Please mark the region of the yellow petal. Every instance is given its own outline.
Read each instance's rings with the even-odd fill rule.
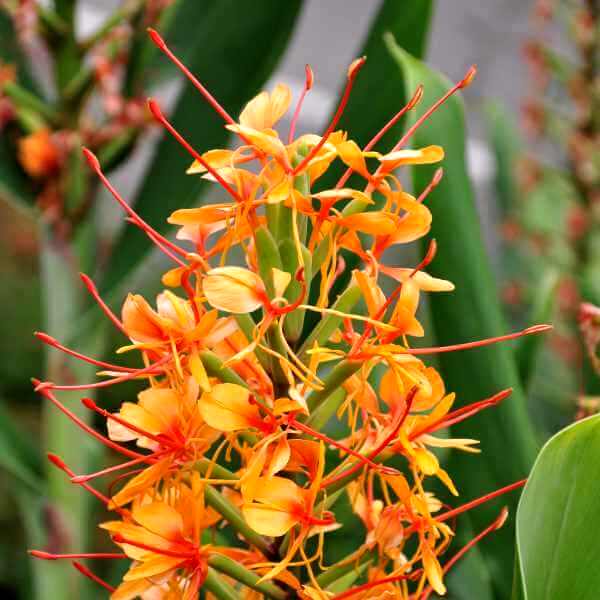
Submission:
[[[203,292],[211,306],[220,310],[238,314],[252,312],[262,306],[266,298],[264,284],[258,275],[247,269],[239,267],[230,266],[228,267],[219,267],[208,271],[202,283]]]
[[[432,145],[419,149],[405,149],[396,151],[380,157],[381,162],[384,164],[387,170],[392,170],[400,166],[408,164],[431,164],[441,161],[444,157],[444,149],[440,146]]]
[[[422,545],[422,560],[425,573],[430,585],[437,594],[444,595],[446,591],[446,589],[443,583],[443,571],[435,555],[425,540]]]
[[[290,282],[292,277],[290,273],[281,270],[276,268],[272,268],[272,273],[274,288],[274,293],[275,297],[282,297]]]
[[[156,556],[156,557],[134,566],[124,575],[123,580],[126,581],[133,581],[141,579],[145,579],[166,573],[186,561],[187,557],[185,555],[181,558],[165,556]]]
[[[260,413],[256,404],[250,404],[250,392],[245,388],[236,384],[223,383],[213,386],[210,392],[205,392],[201,397],[198,405],[200,413],[208,425],[220,431],[234,431],[254,426],[261,420]]]
[[[183,530],[183,520],[180,514],[172,507],[162,502],[156,501],[149,504],[145,504],[140,506],[135,506],[132,512],[134,520],[149,531],[167,540],[176,540],[181,537]]]
[[[263,91],[250,101],[247,104],[240,115],[239,122],[243,125],[257,130],[261,130],[271,128],[287,111],[291,101],[292,95],[289,87],[283,84],[278,84],[271,94]]]
[[[391,234],[396,230],[398,222],[397,218],[390,214],[382,211],[371,211],[373,212],[359,213],[338,219],[338,223],[349,229],[354,230],[373,235],[387,235]]]

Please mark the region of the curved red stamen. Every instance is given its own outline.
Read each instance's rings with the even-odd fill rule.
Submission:
[[[164,40],[156,30],[148,28],[148,32],[152,40],[159,49],[173,62],[200,92],[208,102],[225,121],[230,124],[234,123],[234,120],[210,93],[191,72],[173,53],[168,47]]]
[[[476,68],[473,64],[469,69],[463,79],[457,83],[420,116],[410,128],[406,132],[391,151],[393,152],[403,147],[416,131],[444,102],[458,91],[470,84],[476,73]]]
[[[292,174],[295,175],[302,171],[302,170],[319,151],[327,141],[340,119],[346,107],[356,77],[366,60],[363,56],[352,64],[350,69],[346,86],[341,100],[332,120],[318,143],[314,146],[303,160],[293,169]]]
[[[445,172],[441,166],[435,172],[431,180],[424,190],[421,193],[417,199],[417,202],[422,203],[428,196],[431,192],[441,181]]]
[[[126,428],[154,441],[163,446],[165,445],[174,449],[178,447],[170,440],[162,436],[156,435],[137,426],[120,417],[116,414],[110,412],[100,407],[90,398],[82,398],[82,403],[85,407],[96,412],[105,418],[115,421]]]
[[[173,126],[166,118],[163,114],[157,102],[152,99],[148,99],[148,106],[153,116],[184,148],[187,152],[205,168],[230,195],[239,203],[243,202],[243,198],[228,184],[218,172],[205,160]]]
[[[182,560],[188,560],[197,556],[197,552],[193,551],[173,551],[164,549],[126,538],[122,535],[117,533],[112,536],[113,541],[120,544],[126,544],[150,551],[154,553],[177,558],[181,558]]]
[[[127,555],[120,553],[102,553],[58,554],[50,553],[45,551],[33,550],[28,550],[28,554],[36,558],[46,560],[77,559],[124,559],[128,558]]]
[[[71,411],[51,393],[50,389],[43,389],[38,392],[44,397],[48,399],[73,422],[84,431],[108,447],[132,458],[138,458],[144,456],[116,443],[98,432],[78,417]],[[33,380],[35,384],[38,380]]]
[[[84,147],[82,150],[88,163],[117,202],[123,209],[133,220],[135,224],[139,227],[155,242],[159,240],[162,245],[166,246],[181,256],[187,256],[187,253],[162,235],[151,226],[127,204],[116,189],[110,182],[102,170],[99,162],[97,158],[89,149]]]
[[[111,466],[96,472],[84,475],[78,475],[70,478],[72,482],[78,484],[85,483],[93,479],[104,476],[129,467],[134,466],[147,461],[149,457],[143,456],[120,464]],[[152,458],[155,459],[165,453],[164,451],[152,454]]]
[[[398,121],[406,112],[414,108],[420,101],[423,95],[423,86],[419,85],[410,101],[393,116],[386,124],[369,142],[364,148],[362,152],[367,152],[373,148],[377,143]],[[354,170],[349,166],[348,168],[335,186],[337,188],[342,188]]]
[[[518,332],[471,342],[457,344],[445,346],[422,348],[407,348],[402,351],[412,355],[421,355],[441,353],[469,349],[489,345],[499,342],[515,339],[528,335],[536,334],[545,332],[553,328],[553,325],[542,324],[530,327]]]
[[[86,577],[98,584],[105,589],[111,593],[115,593],[116,588],[112,586],[95,574],[90,570],[82,564],[76,561],[73,561],[73,567]]]
[[[171,360],[171,355],[170,353],[147,367],[131,371],[125,375],[116,377],[108,380],[89,384],[69,385],[57,385],[52,382],[40,382],[35,391],[41,391],[47,389],[51,389],[63,391],[80,391],[105,387],[134,379],[140,376],[151,375],[156,374],[155,369]]]
[[[79,273],[81,280],[101,309],[116,327],[127,337],[129,337],[121,321],[111,310],[101,297],[96,286],[89,276],[84,273]]]

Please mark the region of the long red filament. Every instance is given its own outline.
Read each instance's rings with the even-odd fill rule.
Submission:
[[[111,593],[115,593],[116,588],[112,586],[95,574],[81,563],[73,560],[73,567],[86,577],[99,585]]]
[[[163,244],[181,256],[187,256],[187,253],[162,235],[153,228],[128,205],[116,189],[110,182],[102,170],[98,159],[89,149],[84,147],[82,150],[88,163],[117,202],[130,217],[134,220],[135,224],[143,230],[153,241],[158,240]]]
[[[116,422],[130,430],[135,432],[162,445],[165,445],[174,448],[174,444],[168,439],[151,433],[120,417],[116,414],[110,412],[100,407],[92,400],[88,398],[83,398],[82,403],[85,407],[96,412],[105,418]]]
[[[59,554],[55,554],[43,551],[35,550],[28,550],[28,554],[36,558],[46,560],[77,559],[125,559],[129,557],[122,553],[103,553]]]
[[[288,139],[288,144],[291,144],[294,139],[296,127],[304,100],[308,92],[312,87],[314,78],[313,77],[313,73],[310,65],[305,65],[305,84],[300,96],[291,121]]]
[[[295,175],[302,171],[307,164],[314,158],[321,148],[327,141],[330,135],[337,125],[346,107],[356,76],[366,61],[364,57],[359,59],[351,66],[347,82],[344,93],[332,120],[320,140],[310,151],[307,155],[293,170],[293,174]]]
[[[171,551],[166,549],[160,548],[129,539],[117,533],[112,536],[113,541],[120,544],[125,544],[133,546],[163,555],[182,559],[182,561],[193,558],[198,554],[196,552],[186,551]]]
[[[482,539],[489,534],[501,528],[506,520],[508,513],[507,509],[505,507],[496,519],[486,528],[477,535],[458,551],[442,568],[445,575],[460,558],[461,558]],[[424,591],[421,597],[421,600],[427,600],[433,591],[429,585]]]
[[[422,435],[444,428],[457,423],[469,417],[486,408],[491,407],[496,405],[511,395],[513,390],[512,388],[507,388],[486,399],[475,402],[455,410],[445,415],[432,423],[426,425],[425,427],[416,429],[410,434],[409,439],[411,441]]]
[[[118,329],[127,337],[129,337],[121,321],[111,310],[101,297],[96,286],[89,276],[80,272],[79,276],[91,295],[105,314]]]
[[[463,79],[457,83],[420,116],[410,128],[406,132],[394,147],[392,152],[397,150],[403,147],[421,125],[443,104],[453,95],[458,91],[469,85],[476,73],[476,68],[474,64],[469,69]]]
[[[148,99],[148,106],[155,119],[177,140],[179,144],[183,146],[187,152],[205,168],[230,195],[240,204],[243,199],[223,178],[187,141],[173,126],[166,118],[163,114],[157,102],[152,99]]]
[[[131,372],[131,368],[121,366],[95,359],[63,345],[51,336],[43,332],[34,332],[35,337],[44,343],[61,351],[69,355],[94,365],[115,371],[120,371],[128,373]]]
[[[415,107],[420,101],[423,95],[423,86],[419,85],[410,101],[397,112],[386,124],[369,142],[364,148],[362,152],[369,152],[379,141],[402,117],[407,112]],[[354,170],[349,166],[348,168],[335,186],[337,188],[342,188]]]
[[[515,339],[527,335],[542,333],[552,329],[552,325],[542,324],[530,327],[518,332],[471,342],[457,344],[445,346],[422,348],[407,348],[402,351],[412,355],[424,355],[463,350],[485,346],[504,341]]]
[[[147,461],[149,457],[143,456],[120,464],[111,466],[91,474],[81,475],[75,476],[71,478],[71,482],[78,484],[85,483],[93,479],[104,476],[129,467],[134,466]],[[157,456],[165,452],[153,454],[153,458],[157,458]]]
[[[391,576],[378,579],[377,580],[360,585],[333,596],[332,600],[344,600],[362,592],[385,584],[398,582],[404,580],[413,578],[418,572],[419,574],[423,571],[419,570],[413,573]]]
[[[74,423],[84,431],[105,445],[116,451],[132,458],[137,458],[145,456],[120,445],[99,433],[89,425],[80,419],[61,402],[47,389],[40,390],[41,395],[49,400]],[[33,380],[35,385],[37,380]]]
[[[152,40],[155,44],[181,71],[200,92],[217,113],[229,124],[233,124],[234,120],[219,103],[182,62],[178,59],[168,47],[164,40],[156,30],[148,27],[148,32]]]
[[[40,391],[44,389],[51,389],[65,391],[78,391],[101,388],[137,378],[137,377],[142,376],[155,374],[155,369],[169,361],[171,358],[171,353],[162,358],[147,367],[140,369],[136,369],[125,375],[117,377],[104,381],[89,384],[69,385],[57,385],[51,382],[41,382],[35,389],[35,391]]]
[[[422,203],[442,180],[444,174],[444,170],[440,166],[435,172],[430,182],[429,183],[417,198],[417,202]]]

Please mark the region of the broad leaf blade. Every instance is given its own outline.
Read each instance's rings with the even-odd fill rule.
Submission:
[[[275,3],[264,0],[241,4],[232,0],[224,0],[215,4],[203,19],[196,34],[203,42],[188,66],[200,77],[204,84],[232,115],[237,115],[243,106],[259,89],[273,69],[285,47],[301,6],[301,0],[293,0],[283,3]],[[169,136],[165,136],[158,146],[135,204],[138,213],[158,230],[165,230],[167,216],[174,210],[193,204],[207,184],[198,176],[186,176],[185,171],[191,162],[189,155]],[[203,100],[199,93],[186,81],[186,86],[171,117],[172,122],[200,152],[227,145],[228,133],[219,117]],[[116,244],[109,271],[104,282],[104,288],[109,289],[122,280],[139,262],[151,247],[146,237],[134,228],[128,227]]]
[[[600,588],[600,546],[598,542],[598,524],[600,520],[600,506],[598,499],[600,492],[600,415],[574,424],[559,432],[544,446],[537,459],[520,501],[517,516],[517,540],[524,593],[523,597],[532,600],[552,600],[560,598],[571,598],[581,600],[597,599]]]
[[[428,269],[434,276],[448,278],[456,284],[456,291],[451,294],[433,294],[428,298],[437,342],[442,345],[497,336],[507,331],[499,305],[496,288],[482,239],[472,188],[467,173],[465,157],[465,126],[463,105],[459,97],[452,97],[414,136],[410,145],[415,148],[435,144],[443,145],[446,151],[445,174],[441,184],[428,197],[427,202],[434,216],[431,236],[437,240],[439,249],[435,261]],[[476,458],[455,452],[450,459],[449,470],[464,498],[470,499],[524,477],[528,471],[536,452],[536,441],[526,410],[525,401],[510,346],[497,344],[482,349],[440,354],[439,363],[448,389],[457,393],[459,406],[490,396],[503,388],[514,387],[513,395],[498,407],[485,411],[453,428],[453,435],[481,439],[482,455]],[[417,116],[446,92],[450,85],[445,79],[408,54],[390,39],[390,49],[404,75],[407,90],[412,90],[421,82],[425,87],[425,95],[413,118]],[[506,581],[511,581],[513,563],[512,550],[513,529],[509,524],[495,535],[493,542],[482,545],[499,597],[507,597]],[[473,512],[472,519],[474,532],[483,529],[497,514],[501,502],[494,502]],[[416,190],[423,190],[433,175],[435,168],[418,166],[413,169],[413,182]],[[514,509],[516,497],[502,499]]]

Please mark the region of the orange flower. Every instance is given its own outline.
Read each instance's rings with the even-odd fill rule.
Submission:
[[[35,178],[43,178],[48,177],[57,172],[60,166],[60,154],[58,149],[52,138],[50,131],[46,128],[42,128],[31,134],[22,138],[19,140],[18,155],[19,160],[25,171],[31,176]]]

